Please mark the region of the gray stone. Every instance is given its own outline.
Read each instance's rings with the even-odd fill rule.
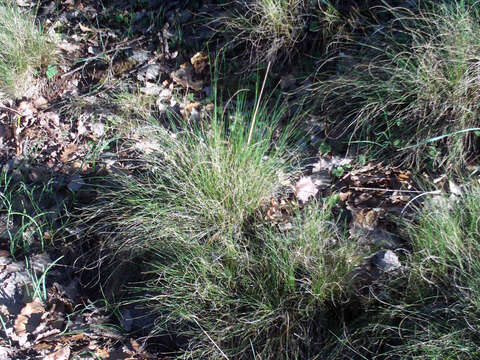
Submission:
[[[139,50],[134,50],[133,49],[132,54],[128,59],[132,61],[134,61],[138,63],[143,63],[149,60],[150,56],[150,53],[145,51]]]
[[[105,126],[104,124],[100,122],[96,122],[96,123],[91,124],[91,128],[96,137],[102,137],[105,133]]]
[[[371,259],[372,264],[378,268],[386,272],[389,272],[400,268],[401,264],[397,256],[393,251],[389,250],[383,250],[374,254]]]
[[[85,185],[85,181],[83,179],[80,175],[74,175],[68,185],[68,189],[72,191],[72,192],[76,192],[81,189],[82,186]]]
[[[140,70],[137,75],[137,79],[141,81],[150,80],[150,81],[155,80],[157,79],[159,75],[162,68],[159,64],[149,64]]]

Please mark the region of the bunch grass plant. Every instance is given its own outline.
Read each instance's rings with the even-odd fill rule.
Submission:
[[[438,195],[428,200],[418,208],[418,219],[414,222],[405,222],[412,248],[405,260],[407,264],[405,271],[376,288],[372,287],[370,300],[365,306],[363,314],[345,326],[342,333],[331,339],[332,347],[327,350],[327,359],[474,359],[479,357],[480,336],[478,325],[480,289],[479,285],[480,267],[479,257],[480,241],[479,223],[480,213],[480,186],[474,182],[464,187],[462,196],[450,197]]]
[[[368,148],[375,155],[405,160],[408,164],[420,167],[426,165],[456,170],[465,164],[478,147],[478,136],[474,131],[458,132],[465,129],[479,128],[478,109],[480,58],[479,15],[476,3],[472,4],[462,2],[427,2],[414,9],[385,7],[383,11],[389,12],[392,20],[388,26],[377,27],[371,42],[367,40],[357,44],[361,50],[357,56],[348,57],[353,65],[329,78],[315,83],[312,87],[315,96],[320,98],[325,117],[337,131],[331,132],[336,139],[343,139],[363,149]],[[448,134],[439,141],[427,141]]]
[[[283,123],[286,113],[284,104],[264,95],[258,94],[252,99],[241,91],[225,110],[217,104],[207,120],[192,123],[173,117],[168,127],[153,124],[149,129],[149,139],[156,143],[155,151],[140,154],[141,168],[127,174],[118,174],[106,180],[108,184],[98,188],[98,200],[83,212],[81,219],[89,224],[89,231],[101,237],[102,246],[112,259],[142,262],[146,281],[131,287],[136,299],[130,301],[148,306],[155,319],[155,334],[172,336],[183,340],[177,358],[284,359],[307,358],[319,350],[325,325],[324,311],[328,305],[341,300],[349,294],[346,277],[359,261],[355,254],[355,244],[347,242],[331,213],[331,206],[317,201],[302,210],[295,208],[290,231],[283,232],[265,220],[263,210],[299,172],[297,143],[303,138],[295,127],[302,113],[301,109],[289,119],[289,124]]]
[[[59,56],[54,41],[37,22],[34,13],[22,9],[13,1],[8,0],[0,3],[0,99],[8,97],[18,98],[24,96],[32,95],[34,87],[34,80],[47,70],[48,66],[55,64]]]

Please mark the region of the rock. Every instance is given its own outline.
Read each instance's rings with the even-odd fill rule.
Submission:
[[[103,123],[97,122],[92,124],[91,125],[91,129],[96,137],[102,137],[105,133],[105,126]]]
[[[128,60],[134,61],[138,63],[143,63],[147,61],[148,61],[151,56],[150,55],[147,51],[137,50],[133,50],[132,53],[133,54],[129,56]]]
[[[389,250],[383,250],[374,254],[371,259],[371,263],[378,268],[385,272],[389,272],[400,268],[401,264],[397,256],[393,251]]]
[[[80,175],[74,175],[68,185],[67,188],[73,192],[77,192],[84,184],[85,186],[85,182],[83,179]]]
[[[156,80],[158,77],[162,68],[159,64],[149,64],[140,70],[137,75],[137,79],[141,81],[145,81],[145,80],[149,81]]]
[[[140,88],[140,91],[145,94],[148,95],[159,95],[162,89],[161,88],[161,87],[153,83],[147,82],[145,86],[145,87]]]

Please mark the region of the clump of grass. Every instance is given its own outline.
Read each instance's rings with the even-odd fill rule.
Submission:
[[[320,81],[312,87],[316,96],[322,99],[321,106],[328,121],[338,126],[338,131],[332,132],[332,136],[341,137],[355,143],[365,144],[376,154],[385,155],[393,152],[398,157],[423,165],[428,161],[431,165],[455,168],[465,163],[469,156],[478,149],[478,138],[473,132],[458,133],[459,130],[479,127],[478,117],[480,60],[480,31],[479,14],[475,7],[462,2],[448,2],[439,4],[428,4],[414,13],[406,9],[388,8],[394,18],[390,25],[375,31],[375,43],[365,43],[364,50],[351,60],[357,63],[346,73],[340,72],[326,81]],[[427,141],[442,135],[449,135],[439,141]]]
[[[478,221],[480,217],[480,187],[477,183],[465,188],[463,196],[455,199],[441,198],[427,203],[421,213],[418,224],[411,226],[410,230],[414,253],[413,263],[418,264],[418,271],[424,279],[432,283],[446,287],[454,285],[466,291],[466,296],[464,300],[471,301],[476,307],[480,302],[480,285],[479,281],[480,271],[480,225]]]
[[[329,208],[320,204],[313,204],[302,214],[298,214],[293,221],[293,230],[287,233],[259,226],[251,236],[238,239],[228,237],[228,246],[215,240],[206,244],[193,242],[180,246],[175,239],[159,245],[155,250],[158,255],[151,272],[153,278],[144,290],[149,296],[140,300],[149,304],[157,316],[157,331],[161,333],[170,332],[187,340],[178,358],[283,359],[298,359],[313,358],[320,350],[329,324],[326,319],[327,301],[337,301],[347,292],[344,281],[346,276],[356,264],[354,245],[338,234],[334,224],[329,221]]]
[[[365,313],[347,327],[342,335],[337,337],[329,358],[388,359],[474,359],[479,357],[480,339],[479,324],[480,274],[480,231],[478,219],[480,218],[480,186],[476,183],[465,187],[463,196],[455,198],[437,197],[428,201],[419,209],[417,222],[407,224],[413,252],[407,257],[407,272],[390,283],[382,284],[379,289],[373,289],[374,299],[365,309]]]
[[[194,125],[181,123],[181,129],[172,122],[170,129],[151,127],[150,140],[157,142],[156,151],[142,155],[143,170],[113,178],[114,186],[99,188],[99,201],[83,213],[92,220],[89,229],[101,235],[103,244],[110,252],[139,262],[148,257],[143,267],[148,270],[149,283],[137,284],[141,294],[137,302],[149,305],[156,318],[156,334],[168,333],[185,340],[178,358],[212,358],[226,357],[238,359],[256,358],[275,359],[303,358],[319,349],[325,324],[323,317],[326,302],[337,300],[346,293],[343,279],[356,263],[353,244],[347,242],[337,230],[327,205],[315,204],[293,218],[293,231],[283,233],[265,224],[259,209],[280,191],[285,180],[297,175],[296,161],[289,150],[296,140],[294,131],[289,127],[279,127],[285,109],[281,106],[255,101],[259,110],[240,95],[233,110],[216,109],[210,121]]]
[[[4,1],[0,6],[0,90],[3,94],[0,98],[5,97],[19,97],[28,95],[32,88],[32,80],[41,72],[46,70],[48,66],[54,63],[57,58],[57,52],[54,44],[52,40],[36,22],[33,14],[20,9],[14,1]]]
[[[282,135],[272,144],[274,133],[285,110],[278,107],[275,111],[262,105],[257,115],[257,122],[252,139],[248,142],[248,129],[245,122],[252,113],[245,100],[239,100],[236,110],[222,118],[220,113],[215,113],[211,123],[193,124],[182,123],[180,128],[173,121],[171,130],[158,126],[152,126],[149,130],[153,153],[140,155],[148,170],[135,177],[124,176],[119,179],[121,189],[101,194],[107,198],[101,211],[111,216],[101,223],[115,225],[120,233],[138,227],[138,233],[120,246],[144,248],[146,244],[161,242],[164,238],[187,239],[191,241],[202,241],[238,235],[244,222],[255,213],[261,204],[271,198],[289,176],[287,163],[289,155],[286,148],[289,135]]]
[[[222,20],[227,32],[234,34],[234,42],[244,43],[253,50],[250,54],[250,64],[257,64],[267,61],[273,62],[283,55],[289,55],[295,50],[295,46],[301,41],[304,35],[304,27],[306,23],[306,17],[304,11],[304,2],[299,0],[255,0],[251,1],[237,1],[238,9]]]
[[[0,206],[1,238],[7,239],[11,255],[26,254],[36,250],[44,251],[58,241],[64,228],[68,222],[64,215],[66,202],[64,198],[58,194],[59,190],[55,188],[55,179],[52,178],[42,182],[32,182],[27,180],[25,176],[19,176],[20,171],[6,171],[2,169],[0,173]]]

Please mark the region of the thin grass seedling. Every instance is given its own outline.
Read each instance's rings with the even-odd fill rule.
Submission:
[[[30,264],[27,257],[25,258],[26,266],[26,270],[29,277],[32,283],[33,287],[31,290],[28,286],[26,287],[27,295],[32,299],[38,298],[44,303],[47,299],[46,278],[47,274],[51,268],[55,266],[63,257],[63,255],[51,263],[43,270],[39,278],[36,269],[30,268]]]

